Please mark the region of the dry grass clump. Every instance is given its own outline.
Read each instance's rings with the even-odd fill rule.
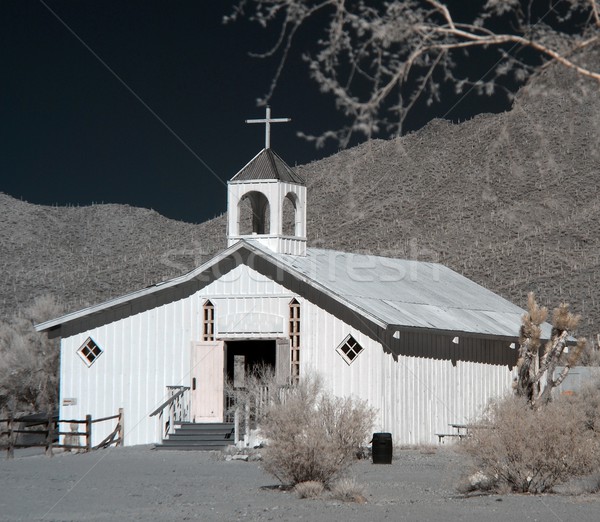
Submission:
[[[345,502],[366,503],[366,495],[364,486],[358,483],[352,478],[342,478],[334,483],[331,487],[331,498]]]
[[[294,490],[300,499],[312,499],[319,498],[322,494],[325,489],[323,483],[316,481],[305,481],[307,482],[302,482],[295,485]]]
[[[557,489],[557,492],[562,494],[575,496],[579,495],[594,494],[600,492],[600,472],[578,478],[570,481]]]
[[[419,451],[419,453],[427,455],[430,454],[436,454],[439,448],[436,444],[420,443],[416,444],[402,444],[394,446],[394,453],[404,450],[410,450]]]
[[[349,467],[354,460],[360,447],[368,439],[374,420],[374,411],[363,402],[355,399],[334,397],[325,392],[319,379],[312,377],[305,377],[300,383],[289,390],[284,397],[276,398],[267,413],[261,424],[261,430],[268,442],[263,457],[264,469],[285,484],[293,485],[310,481],[317,481],[327,487]]]
[[[479,422],[472,435],[460,445],[474,460],[477,471],[470,481],[471,489],[500,490],[507,488],[515,492],[540,493],[550,491],[556,485],[577,477],[585,476],[600,470],[600,427],[597,407],[589,407],[589,398],[584,401],[580,396],[562,397],[538,409],[531,408],[524,398],[511,397],[492,404],[485,419]],[[600,386],[595,390],[600,399]],[[479,475],[480,480],[473,479]]]

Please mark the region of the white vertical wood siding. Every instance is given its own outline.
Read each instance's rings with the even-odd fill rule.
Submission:
[[[156,417],[150,418],[149,414],[167,398],[166,386],[175,385],[190,386],[191,341],[201,341],[202,305],[209,298],[215,306],[217,330],[222,317],[232,314],[262,313],[281,316],[282,331],[274,336],[287,336],[288,307],[293,295],[283,287],[242,264],[192,296],[61,339],[61,403],[64,398],[76,398],[76,405],[60,407],[60,419],[83,419],[87,413],[96,418],[115,415],[120,407],[125,408],[125,445],[147,444],[158,442],[158,422]],[[89,369],[76,352],[90,335],[104,351]],[[97,444],[114,429],[115,421],[94,425],[93,444]],[[265,338],[264,333],[229,333],[228,338]],[[69,431],[68,425],[63,425],[60,431]]]
[[[300,354],[301,374],[316,370],[323,376],[335,395],[356,397],[367,401],[378,413],[375,430],[391,432],[395,441],[407,444],[438,442],[435,433],[450,433],[449,423],[464,423],[477,417],[492,398],[503,396],[511,389],[513,373],[508,366],[446,360],[399,355],[396,362],[390,353],[385,353],[380,343],[337,319],[328,312],[309,302],[302,300],[301,347]],[[365,348],[349,366],[335,350],[349,333]],[[483,340],[463,339],[461,349],[470,351],[470,356],[485,359],[484,350],[500,347],[495,343]],[[402,335],[410,342],[427,346],[439,340],[432,335],[411,333]],[[447,337],[441,342],[451,342]]]
[[[351,327],[320,307],[301,298],[245,265],[240,265],[192,296],[64,338],[61,343],[61,398],[76,398],[76,406],[61,406],[60,417],[64,419],[83,419],[87,413],[96,418],[114,415],[121,406],[125,411],[126,445],[158,443],[157,419],[148,415],[166,399],[166,385],[190,385],[191,342],[201,340],[202,305],[208,298],[215,306],[216,331],[227,317],[256,313],[279,318],[283,327],[281,332],[266,332],[230,331],[223,335],[224,339],[288,337],[289,303],[294,296],[301,303],[301,330],[300,353],[301,374],[316,370],[324,377],[334,394],[342,396],[352,395],[367,400],[379,413],[375,430],[392,431],[395,441],[406,443],[435,442],[435,432],[447,432],[449,423],[466,421],[478,414],[490,398],[503,394],[511,387],[511,372],[506,366],[431,359],[399,355],[397,362],[371,337]],[[349,366],[335,350],[350,332],[365,350]],[[76,352],[89,335],[104,351],[89,369]],[[115,427],[113,421],[94,425],[93,445],[99,442]],[[464,348],[473,351],[489,349],[485,341],[475,343],[465,340]],[[412,335],[411,343],[431,343],[432,336]]]
[[[149,414],[167,398],[166,385],[189,385],[190,353],[190,343],[192,336],[199,340],[199,320],[191,320],[198,315],[197,302],[192,299],[184,299],[65,338],[61,342],[61,403],[64,398],[76,398],[76,405],[60,407],[60,419],[83,419],[87,413],[97,418],[115,415],[120,407],[124,408],[125,418],[126,444],[131,445],[155,442],[158,428],[156,418],[150,418]],[[90,335],[104,351],[89,369],[77,354],[78,348]],[[116,420],[93,425],[93,445],[97,444],[115,428]],[[68,431],[68,425],[63,425],[60,431]]]

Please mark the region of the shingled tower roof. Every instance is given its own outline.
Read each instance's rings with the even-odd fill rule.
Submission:
[[[276,180],[304,185],[306,184],[304,178],[297,173],[290,167],[270,148],[266,148],[261,151],[232,178],[231,182],[258,180]]]

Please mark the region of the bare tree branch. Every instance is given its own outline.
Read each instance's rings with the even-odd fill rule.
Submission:
[[[386,131],[401,131],[406,116],[424,97],[428,102],[439,99],[442,84],[474,85],[481,94],[493,93],[498,85],[506,88],[507,71],[521,82],[546,63],[557,63],[599,83],[600,71],[577,62],[577,51],[600,42],[600,11],[597,0],[567,0],[549,4],[541,0],[490,0],[466,10],[459,6],[454,7],[439,0],[390,0],[386,3],[343,0],[240,0],[228,21],[245,18],[267,28],[275,26],[279,31],[277,42],[261,56],[268,58],[279,54],[278,64],[264,103],[273,94],[301,27],[315,35],[302,50],[311,76],[322,92],[332,96],[339,111],[349,119],[345,127],[324,132],[321,136],[305,136],[320,145],[327,139],[335,139],[345,146],[356,133],[367,137]],[[465,54],[478,48],[478,56],[489,56],[490,69],[480,78],[470,78]],[[540,61],[532,61],[531,56],[521,53],[525,49],[533,51]]]

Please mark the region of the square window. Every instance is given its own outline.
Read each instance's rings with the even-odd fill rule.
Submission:
[[[356,358],[363,350],[363,347],[349,334],[342,343],[338,346],[337,351],[340,354],[347,364],[351,364]]]
[[[102,350],[95,342],[90,336],[79,349],[78,353],[82,359],[88,367],[92,365],[96,360],[103,352]]]

